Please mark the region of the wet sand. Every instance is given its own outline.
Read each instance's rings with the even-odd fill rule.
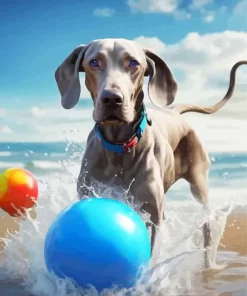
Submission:
[[[204,286],[207,289],[212,292],[207,295],[212,295],[229,296],[247,296],[247,213],[234,213],[228,216],[224,233],[221,239],[216,258],[216,263],[220,265],[225,265],[223,269],[207,270],[202,273]]]
[[[225,264],[224,268],[218,270],[214,269],[207,270],[202,272],[202,279],[204,287],[209,293],[204,295],[241,296],[247,295],[247,213],[234,213],[228,216],[226,227],[219,246],[216,259],[216,263],[220,265]],[[19,231],[19,225],[13,218],[0,212],[0,251],[4,246],[4,242],[1,238],[7,237],[8,230],[12,233]],[[16,294],[18,284],[5,280],[0,282],[0,295],[25,295],[20,291]]]
[[[246,256],[247,254],[247,213],[233,213],[228,217],[226,226],[225,231],[221,240],[221,245],[219,246],[219,250],[225,250],[237,252],[238,254],[242,256]]]

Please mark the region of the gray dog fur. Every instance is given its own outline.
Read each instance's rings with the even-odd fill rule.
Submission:
[[[163,117],[160,121],[152,117],[152,125],[148,125],[138,144],[132,150],[121,155],[108,151],[99,142],[93,129],[88,136],[86,150],[82,162],[77,188],[79,198],[94,196],[93,190],[90,189],[96,181],[103,184],[107,187],[120,187],[134,197],[134,203],[140,205],[140,211],[149,213],[151,222],[146,225],[151,227],[151,243],[153,248],[159,226],[164,218],[164,195],[173,183],[182,178],[189,182],[192,194],[203,206],[206,211],[208,203],[208,173],[210,162],[206,151],[199,140],[195,132],[184,119],[181,114],[188,112],[195,112],[210,114],[215,112],[225,105],[232,95],[235,83],[235,72],[240,65],[247,64],[247,61],[240,61],[231,68],[229,88],[224,98],[214,106],[204,107],[183,104],[171,105],[176,97],[177,84],[171,71],[163,59],[151,51],[143,48],[134,41],[122,39],[102,39],[93,41],[86,45],[81,45],[72,52],[56,70],[55,76],[60,93],[62,106],[66,109],[71,109],[77,104],[80,94],[79,72],[85,72],[85,83],[92,97],[94,105],[93,120],[99,124],[106,140],[113,143],[126,142],[134,136],[140,119],[140,115],[143,99],[143,86],[144,76],[149,76],[148,91],[149,97],[153,104],[163,109]],[[203,227],[204,239],[204,246],[207,250],[211,246],[210,227],[206,222]],[[138,65],[133,69],[128,66],[131,60],[137,61]],[[92,68],[89,63],[93,60],[97,61],[98,67]],[[207,258],[204,264],[209,267],[210,263]],[[114,104],[109,104],[110,100]]]

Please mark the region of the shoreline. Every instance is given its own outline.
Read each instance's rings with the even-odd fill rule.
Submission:
[[[241,256],[247,256],[247,212],[243,213],[244,212],[232,212],[227,218],[225,229],[225,230],[222,236],[218,250],[221,251],[227,250],[228,251],[236,252]],[[247,265],[247,258],[246,260],[246,267]]]
[[[202,269],[197,275],[195,279],[195,286],[200,285],[208,293],[200,295],[209,295],[216,292],[220,296],[237,295],[242,296],[246,295],[247,289],[245,285],[247,281],[247,210],[245,209],[244,213],[241,211],[233,211],[227,218],[225,229],[220,241],[216,256],[216,265],[221,264],[218,266],[225,266],[222,268]],[[0,210],[0,264],[4,254],[2,251],[4,247],[4,243],[1,237],[6,237],[8,232],[13,233],[18,232],[20,228],[19,223],[20,219],[11,217]],[[3,281],[0,280],[0,292],[4,292],[4,294],[11,293],[14,295],[22,295],[24,296],[29,295],[23,287],[21,282],[13,280],[3,279]],[[1,263],[0,265],[0,277],[5,274],[1,274]]]
[[[237,253],[242,256],[247,256],[247,211],[235,211],[231,212],[227,218],[225,229],[220,241],[218,249],[220,251],[232,251]],[[20,229],[19,220],[21,223],[20,218],[14,218],[9,215],[1,210],[0,211],[0,252],[4,246],[3,238],[8,237],[8,232],[12,233],[10,234],[18,233]]]

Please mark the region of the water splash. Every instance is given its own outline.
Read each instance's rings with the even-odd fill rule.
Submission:
[[[227,217],[232,210],[243,203],[236,196],[235,200],[225,200],[224,206],[228,210],[222,211],[222,202],[217,200],[213,201],[209,212],[203,212],[199,204],[194,201],[179,201],[167,200],[166,205],[166,219],[159,229],[158,243],[151,269],[146,272],[133,289],[129,290],[121,290],[113,289],[102,291],[101,296],[124,295],[128,296],[159,295],[206,295],[200,279],[203,268],[203,241],[201,227],[205,221],[209,221],[212,227],[215,245],[217,244],[224,230]],[[26,291],[35,295],[57,296],[98,295],[93,287],[87,290],[77,289],[69,279],[59,279],[55,276],[47,272],[44,260],[43,252],[45,236],[50,225],[60,211],[77,200],[76,187],[76,179],[80,168],[75,159],[80,159],[81,155],[75,152],[68,160],[61,162],[64,170],[62,174],[57,174],[39,180],[40,188],[40,196],[36,212],[37,216],[34,220],[29,212],[25,220],[16,220],[20,225],[20,231],[15,234],[9,234],[9,237],[4,239],[6,246],[3,252],[4,259],[2,265],[8,277],[14,280],[21,280]],[[102,196],[116,195],[119,189],[114,192],[98,183],[97,191]],[[121,193],[119,197],[126,198],[128,191]],[[126,202],[132,203],[131,199]]]

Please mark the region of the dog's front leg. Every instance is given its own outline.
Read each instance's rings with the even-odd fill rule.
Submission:
[[[164,194],[162,182],[158,179],[150,181],[146,181],[139,184],[134,195],[138,200],[141,204],[140,212],[147,213],[150,217],[149,216],[150,221],[146,221],[147,228],[151,228],[151,249],[153,254],[154,247],[159,227],[164,218]]]
[[[77,195],[78,199],[89,198],[95,196],[94,191],[92,186],[92,182],[91,177],[92,173],[86,162],[84,158],[83,158],[79,175],[77,181]]]

